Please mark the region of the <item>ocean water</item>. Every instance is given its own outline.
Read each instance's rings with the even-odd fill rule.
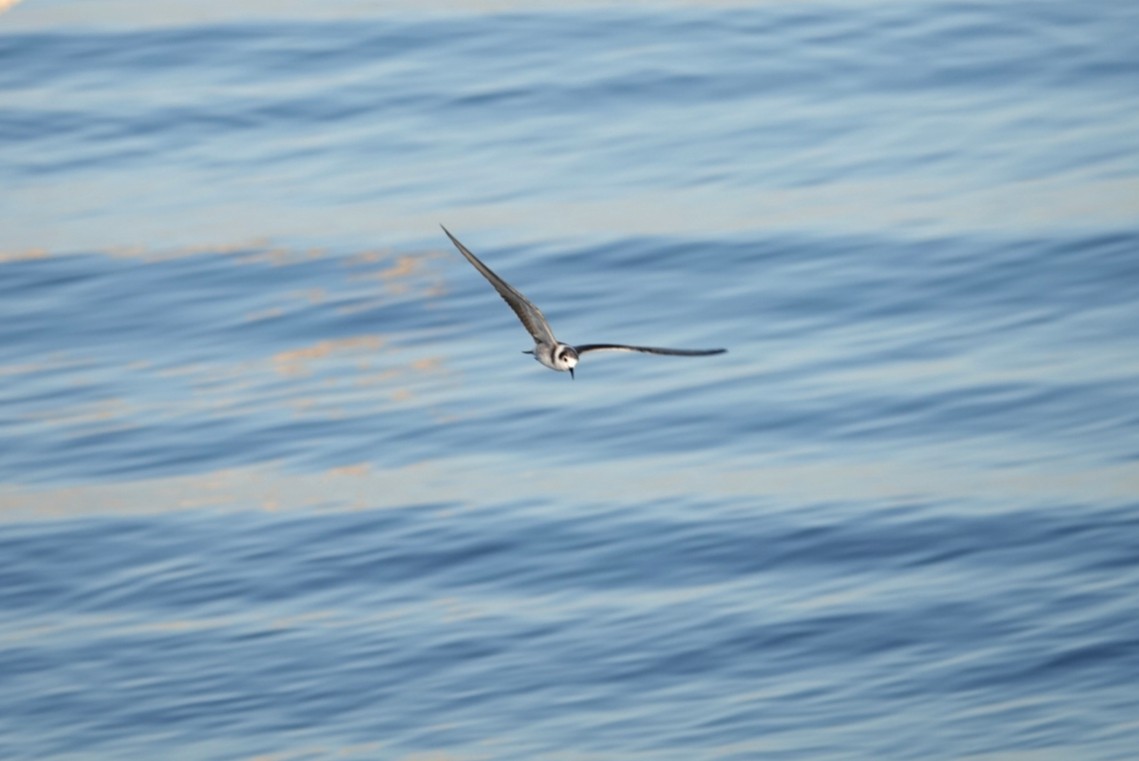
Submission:
[[[0,759],[654,759],[956,759],[1038,761],[1135,758],[1139,742],[1139,7],[1131,2],[499,2],[351,3],[26,0],[0,16]],[[709,359],[590,355],[572,380],[525,357],[529,339],[505,305],[441,234],[440,222],[543,308],[561,340],[729,349]]]

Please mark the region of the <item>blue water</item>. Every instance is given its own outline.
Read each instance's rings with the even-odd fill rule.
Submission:
[[[472,3],[110,2],[25,1],[0,14],[0,755],[4,759],[782,759],[1134,759],[1139,743],[1139,5],[1129,2]],[[536,365],[514,316],[440,233],[441,222],[542,307],[561,339],[730,349],[710,359],[587,356],[574,380]]]

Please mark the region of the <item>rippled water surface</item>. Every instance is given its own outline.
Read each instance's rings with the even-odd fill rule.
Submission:
[[[1131,759],[1139,742],[1139,10],[1130,2],[406,3],[24,1],[0,14],[0,759],[1017,759]],[[730,349],[716,358],[588,355],[572,381],[521,354],[530,339],[483,279],[449,246],[441,222],[542,308],[562,340]]]

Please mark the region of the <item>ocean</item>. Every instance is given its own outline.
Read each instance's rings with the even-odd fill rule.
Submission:
[[[1051,761],[1134,758],[1139,744],[1139,5],[1118,0],[693,2],[451,1],[350,3],[28,0],[0,7],[0,759],[24,759],[740,760],[745,759]],[[506,305],[442,235],[441,223],[542,309],[562,341],[729,349],[711,358],[587,355],[572,380],[522,354],[532,342]]]

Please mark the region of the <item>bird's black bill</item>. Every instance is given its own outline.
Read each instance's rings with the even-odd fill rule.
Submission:
[[[570,368],[569,371],[571,375],[571,380],[575,379],[575,372],[573,368]]]

